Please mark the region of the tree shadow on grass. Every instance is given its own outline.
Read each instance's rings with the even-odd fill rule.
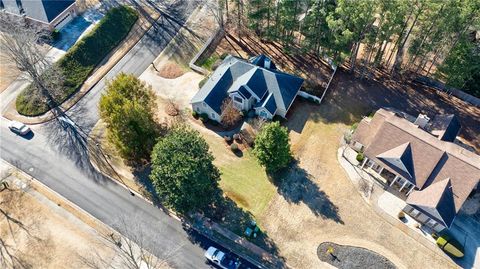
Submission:
[[[276,184],[278,193],[284,197],[288,202],[296,204],[303,203],[316,215],[325,219],[330,219],[340,224],[344,224],[344,223],[340,216],[338,207],[330,200],[328,195],[323,191],[319,187],[312,179],[312,176],[307,171],[300,167],[299,167],[297,162],[293,162],[289,167],[271,176],[274,180],[274,184]]]

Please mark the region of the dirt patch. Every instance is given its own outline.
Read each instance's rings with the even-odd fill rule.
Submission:
[[[406,112],[414,116],[423,113],[432,118],[437,114],[454,114],[459,117],[462,127],[459,135],[480,153],[480,109],[457,98],[423,85],[404,81],[400,78],[391,78],[387,72],[380,70],[371,70],[371,78],[363,78],[359,73],[351,74],[339,68],[325,97],[325,101],[330,102],[333,109],[332,114],[339,114],[335,117],[329,117],[334,121],[350,124],[360,120],[362,116],[367,115],[381,107],[392,107]],[[274,42],[261,41],[254,33],[243,34],[240,39],[233,31],[229,31],[222,40],[214,53],[218,56],[226,52],[245,59],[261,54],[269,56],[280,69],[306,78],[303,89],[318,96],[322,94],[332,72],[328,64],[317,56],[312,54],[297,54],[295,47],[288,54],[281,44]],[[293,114],[289,113],[288,118]]]
[[[174,79],[179,77],[182,76],[185,72],[179,65],[174,62],[170,61],[169,61],[165,63],[158,69],[158,75],[164,78],[169,79]]]
[[[233,31],[227,31],[226,35],[219,44],[214,54],[217,58],[226,53],[245,59],[262,54],[270,57],[277,67],[286,72],[300,76],[306,79],[304,86],[304,90],[320,96],[323,92],[330,77],[333,71],[325,61],[313,54],[308,53],[304,54],[295,53],[295,51],[300,51],[300,48],[292,48],[289,54],[281,44],[277,42],[261,40],[252,32],[246,32],[240,37]]]

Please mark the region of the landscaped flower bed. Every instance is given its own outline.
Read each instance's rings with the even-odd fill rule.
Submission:
[[[324,262],[326,262],[340,269],[366,268],[373,269],[393,269],[397,267],[393,263],[383,256],[370,250],[364,248],[345,245],[341,245],[329,242],[324,242],[319,245],[317,249],[317,256]]]

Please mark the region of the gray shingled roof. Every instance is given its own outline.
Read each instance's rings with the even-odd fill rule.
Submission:
[[[75,0],[28,0],[26,1],[21,1],[27,17],[29,17],[42,22],[49,23],[55,19],[59,15],[67,8],[75,2]]]
[[[216,70],[196,95],[192,98],[191,103],[203,102],[204,101],[214,110],[220,114],[221,103],[230,93],[238,91],[245,96],[248,91],[244,86],[248,86],[255,96],[257,102],[261,102],[262,99],[272,93],[272,98],[275,103],[275,108],[272,114],[275,112],[277,106],[287,110],[290,106],[304,81],[301,78],[281,72],[268,70],[229,55]],[[269,102],[269,111],[274,108]]]

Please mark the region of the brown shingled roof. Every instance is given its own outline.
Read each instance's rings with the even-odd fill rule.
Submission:
[[[480,156],[461,147],[451,142],[439,140],[439,139],[405,119],[386,109],[379,109],[375,114],[373,118],[368,120],[362,120],[352,138],[353,141],[357,141],[365,146],[364,153],[368,158],[385,165],[386,169],[407,179],[412,181],[420,190],[424,190],[429,186],[437,182],[450,178],[455,204],[455,211],[458,212],[464,202],[475,186],[480,180]],[[409,142],[411,150],[413,165],[413,174],[411,178],[383,160],[377,158],[381,154],[394,149]]]

